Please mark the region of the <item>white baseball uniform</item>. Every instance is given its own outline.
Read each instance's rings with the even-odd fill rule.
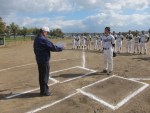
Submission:
[[[81,46],[85,47],[83,46],[85,46],[85,42],[86,36],[81,36]]]
[[[105,36],[105,34],[102,38],[102,42],[104,50],[104,69],[107,70],[108,70],[108,63],[110,66],[110,71],[113,71],[113,48],[112,44],[115,44],[115,39],[113,35],[111,35]]]
[[[98,43],[97,45],[98,37],[96,34],[94,37],[93,35],[94,39],[94,49],[97,50],[98,48]]]
[[[76,37],[74,36],[70,37],[72,38],[72,49],[76,49]]]
[[[116,50],[116,38],[115,41],[115,47],[113,47],[115,52]],[[117,38],[117,35],[115,34],[112,35],[114,36],[112,37]]]
[[[139,44],[140,36],[135,36],[134,39],[134,52],[139,52]]]
[[[128,38],[126,40],[126,48],[127,52],[131,53],[132,47],[132,39],[129,39],[134,37],[133,36],[132,34],[127,34],[126,38],[127,36]]]
[[[98,49],[101,50],[102,50],[102,36],[98,36]]]
[[[77,46],[80,46],[80,36],[76,36]]]
[[[142,54],[142,49],[144,49],[144,53],[148,53],[147,52],[146,42],[149,36],[147,35],[149,34],[142,34],[140,37],[140,51]]]
[[[87,49],[90,49],[91,47],[91,36],[89,34],[86,38],[86,43]]]
[[[122,45],[123,35],[118,35],[117,39],[118,37],[118,52],[121,52]]]

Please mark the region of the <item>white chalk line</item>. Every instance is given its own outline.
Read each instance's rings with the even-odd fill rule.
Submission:
[[[82,67],[85,68],[85,56],[84,47],[83,45],[82,56],[82,61],[83,59],[82,63]]]
[[[62,82],[59,83],[64,83],[70,81],[83,77],[91,74],[96,73],[96,71],[94,72],[88,73],[84,75],[81,75],[81,76],[70,79],[66,80]]]
[[[91,73],[89,73],[76,77],[69,79],[66,80],[61,82],[53,78],[52,79],[60,83],[63,83],[74,80],[88,75],[95,73],[97,71],[89,69],[81,67],[82,66],[76,66],[74,67],[73,67],[65,69],[52,72],[50,74],[59,72],[68,70],[76,68],[80,68],[86,70],[91,71]],[[50,78],[51,78],[51,77],[50,76]]]
[[[31,90],[20,93],[9,96],[8,96],[1,100],[2,101],[6,99],[8,99],[21,95],[31,92],[35,91],[40,89],[41,88],[38,88]],[[51,86],[57,83],[57,81],[53,80],[50,78],[54,83],[47,85],[50,86]]]
[[[141,92],[150,85],[146,84],[145,85],[136,91],[132,93],[132,94],[128,96],[116,105],[115,108],[118,109],[119,108],[132,98],[134,97]]]
[[[135,80],[150,80],[150,78],[130,78],[128,79]]]
[[[132,98],[134,97],[145,89],[150,85],[146,83],[145,83],[130,79],[114,75],[113,75],[109,77],[108,77],[94,83],[81,88],[82,89],[77,89],[77,91],[78,91],[84,95],[88,96],[88,97],[97,101],[114,110],[118,109],[119,108],[127,102]],[[131,94],[125,98],[115,106],[114,106],[99,98],[93,95],[94,94],[87,93],[84,91],[83,90],[83,89],[91,86],[96,84],[107,80],[113,77],[116,77],[124,79],[135,82],[142,84],[145,84],[143,86]]]
[[[63,101],[79,93],[77,92],[75,93],[74,93],[62,99],[56,101],[50,104],[43,106],[32,111],[26,112],[29,113],[34,113],[42,110],[46,108],[50,107]]]
[[[32,63],[28,64],[17,66],[4,69],[1,69],[0,71],[4,71],[16,68],[22,67],[30,65],[36,64],[38,63]],[[60,59],[56,60],[50,60],[53,61],[57,61],[66,60],[68,59]]]
[[[114,75],[113,75],[109,77],[108,77],[96,82],[83,87],[80,89],[84,89],[88,87],[92,86],[96,84],[104,81],[109,79],[110,78],[114,77]]]
[[[84,92],[83,90],[77,89],[77,91],[84,95],[88,97],[101,103],[105,105],[106,106],[107,106],[112,109],[115,110],[114,106],[108,103],[97,97],[92,94]]]

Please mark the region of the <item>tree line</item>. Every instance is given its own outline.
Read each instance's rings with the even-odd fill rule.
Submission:
[[[39,34],[39,29],[35,27],[36,28],[27,28],[25,27],[21,28],[16,24],[13,22],[9,25],[6,25],[5,21],[4,23],[1,16],[0,18],[0,34],[2,34],[6,36],[7,37],[9,37],[13,35],[15,40],[16,38],[16,36],[19,35],[23,35],[25,40],[25,36],[31,34],[35,35]],[[50,30],[49,34],[52,36],[59,37],[63,37],[64,33],[60,30],[62,29],[57,29],[59,28],[51,30]]]

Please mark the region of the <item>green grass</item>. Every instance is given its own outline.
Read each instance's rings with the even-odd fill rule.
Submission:
[[[5,40],[6,42],[15,41],[24,41],[24,37],[16,37],[14,40],[14,37],[9,37],[11,38],[6,37]],[[25,41],[28,41],[32,39],[30,38],[32,37],[28,36],[26,38],[25,36]]]

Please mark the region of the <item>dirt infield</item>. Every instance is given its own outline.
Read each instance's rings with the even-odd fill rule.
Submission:
[[[34,54],[33,51],[33,45],[34,44],[30,43],[19,45],[6,46],[0,47],[0,100],[0,113],[21,113],[28,112],[51,113],[150,113],[150,88],[148,85],[150,82],[150,51],[150,43],[147,44],[148,50],[148,54],[144,55],[126,53],[125,48],[125,40],[123,43],[123,53],[117,53],[117,57],[114,58],[114,70],[113,75],[117,75],[113,77],[100,73],[103,69],[103,53],[98,51],[94,51],[92,46],[92,50],[84,50],[85,58],[85,68],[83,68],[83,49],[73,50],[71,48],[71,40],[52,40],[55,44],[59,41],[60,42],[67,42],[67,49],[62,52],[52,52],[52,56],[50,64],[51,66],[51,71],[49,83],[50,89],[53,95],[49,97],[40,97],[39,94],[38,72]],[[84,95],[82,91],[87,94]]]

